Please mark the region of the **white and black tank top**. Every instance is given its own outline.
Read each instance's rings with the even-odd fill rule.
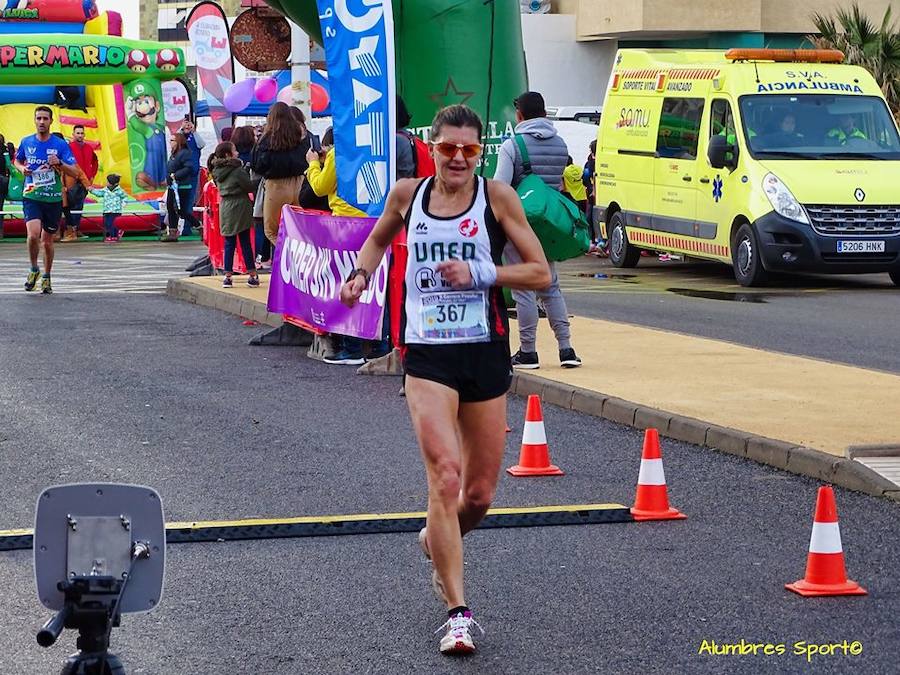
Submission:
[[[496,286],[486,290],[454,290],[436,269],[440,263],[449,260],[460,260],[464,262],[492,262],[499,266],[506,237],[490,206],[486,179],[476,177],[472,201],[467,211],[452,217],[435,216],[428,211],[434,178],[429,178],[421,182],[415,192],[406,220],[408,251],[401,325],[401,338],[404,344],[462,344],[508,340],[508,320],[502,290]]]

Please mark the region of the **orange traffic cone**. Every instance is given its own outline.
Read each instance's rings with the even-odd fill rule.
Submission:
[[[530,395],[527,404],[519,464],[507,469],[508,473],[516,477],[532,476],[564,475],[563,471],[556,466],[550,464],[549,449],[547,444],[540,401],[538,395]]]
[[[785,584],[786,588],[799,594],[805,596],[866,595],[867,591],[854,581],[847,579],[841,541],[834,494],[831,486],[823,486],[819,488],[810,543],[805,578],[790,584]]]
[[[630,509],[635,521],[680,519],[688,517],[669,505],[657,429],[650,428],[645,431],[644,444],[634,507]]]

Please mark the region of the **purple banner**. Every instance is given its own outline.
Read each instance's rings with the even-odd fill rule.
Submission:
[[[387,295],[389,255],[385,255],[358,304],[352,310],[340,302],[340,286],[356,266],[358,254],[376,222],[375,218],[342,217],[309,213],[294,207],[284,206],[269,288],[268,308],[270,312],[290,315],[318,330],[367,339],[380,339],[382,335],[382,320]]]

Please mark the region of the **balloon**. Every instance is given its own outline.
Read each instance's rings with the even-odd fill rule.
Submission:
[[[241,111],[249,105],[253,98],[255,87],[255,80],[251,78],[233,84],[229,86],[224,95],[223,100],[224,107],[231,113],[237,113]]]
[[[277,100],[284,103],[288,105],[293,105],[294,99],[293,90],[292,85],[287,85],[281,89],[277,96]]]
[[[267,77],[258,81],[255,86],[255,95],[258,101],[262,103],[267,103],[273,100],[278,92],[277,82],[275,78],[271,77]]]
[[[329,95],[326,89],[320,85],[312,82],[310,86],[311,100],[311,107],[312,111],[317,113],[322,112],[328,108],[330,101]]]

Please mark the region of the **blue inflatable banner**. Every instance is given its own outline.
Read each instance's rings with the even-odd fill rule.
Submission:
[[[394,181],[396,156],[395,137],[395,82],[393,12],[391,0],[317,0],[327,62],[334,130],[338,196],[371,216],[381,215],[388,192]]]

